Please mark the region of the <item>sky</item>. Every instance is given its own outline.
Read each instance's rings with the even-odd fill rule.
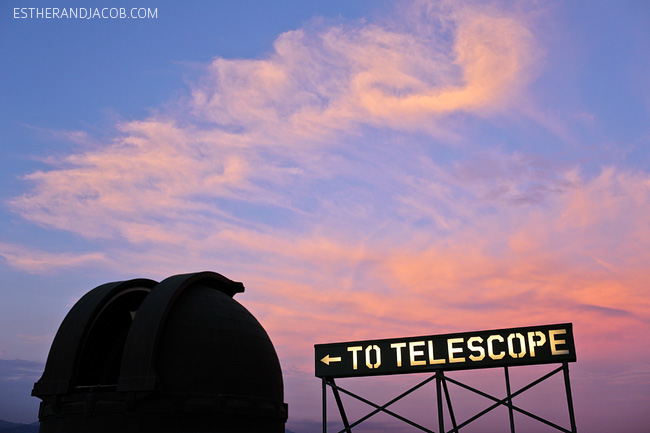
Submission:
[[[29,396],[63,317],[84,293],[105,282],[141,277],[161,280],[173,274],[211,270],[243,283],[247,290],[235,298],[258,318],[273,340],[283,368],[289,427],[295,433],[320,431],[320,380],[314,377],[313,344],[572,322],[578,361],[570,366],[577,426],[580,431],[642,433],[650,423],[650,111],[650,3],[643,1],[325,1],[153,2],[7,1],[0,5],[0,183],[0,420],[36,422],[38,400]],[[63,8],[118,7],[156,10],[154,17],[139,19],[22,18],[15,8]],[[524,398],[527,404],[568,425],[562,385],[556,384]],[[349,379],[356,388],[387,402],[418,377]],[[503,377],[488,371],[459,373],[487,387],[503,387]],[[433,423],[428,392],[403,407]],[[398,431],[390,419],[377,418],[367,431]],[[517,419],[529,432],[546,431],[544,426]],[[534,373],[521,367],[521,380]],[[495,415],[491,426],[508,421]]]

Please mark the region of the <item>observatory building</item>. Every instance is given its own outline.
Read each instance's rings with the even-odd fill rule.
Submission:
[[[191,432],[240,433],[284,433],[288,406],[284,403],[282,373],[276,352],[265,330],[250,312],[232,298],[245,290],[244,286],[212,271],[171,276],[159,283],[145,279],[108,283],[91,290],[74,305],[63,321],[54,339],[42,377],[34,386],[32,394],[42,400],[39,411],[40,433]]]

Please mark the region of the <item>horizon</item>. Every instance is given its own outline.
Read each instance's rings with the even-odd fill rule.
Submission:
[[[0,49],[5,61],[0,82],[2,144],[0,214],[0,420],[30,422],[38,416],[38,399],[28,397],[63,317],[83,294],[102,283],[137,278],[161,279],[174,274],[211,270],[244,284],[246,291],[235,298],[257,318],[269,334],[281,361],[289,413],[288,429],[297,433],[320,425],[320,380],[314,376],[314,345],[573,322],[577,359],[570,368],[577,427],[581,431],[641,433],[650,425],[650,347],[645,343],[650,332],[650,226],[650,5],[644,2],[476,1],[325,1],[227,2],[117,1],[114,17],[85,19],[46,16],[47,0],[9,1],[1,4]],[[355,382],[355,386],[387,401],[413,379]],[[550,412],[559,407],[550,389],[524,399]],[[481,373],[475,379],[488,388],[502,388],[502,379]],[[421,398],[399,409],[433,416]],[[57,8],[78,10],[90,7],[81,0],[66,0]],[[391,431],[391,422],[379,417],[374,432]],[[43,8],[43,16],[29,15],[21,8]],[[126,17],[134,9],[142,17]]]

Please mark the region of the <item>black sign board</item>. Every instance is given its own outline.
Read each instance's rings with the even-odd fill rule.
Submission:
[[[568,362],[576,362],[572,323],[565,324],[549,325],[427,336],[322,344],[315,345],[315,376],[320,377],[348,377],[429,372],[437,370],[455,370]]]

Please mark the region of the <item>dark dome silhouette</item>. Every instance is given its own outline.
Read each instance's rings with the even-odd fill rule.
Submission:
[[[281,368],[272,343],[262,326],[233,296],[244,290],[243,285],[212,272],[172,276],[157,284],[153,280],[140,279],[105,284],[92,290],[79,300],[65,318],[54,339],[42,378],[35,384],[32,394],[42,399],[39,415],[41,433],[60,432],[197,432],[268,433],[284,432],[288,406],[283,401],[283,386]]]

